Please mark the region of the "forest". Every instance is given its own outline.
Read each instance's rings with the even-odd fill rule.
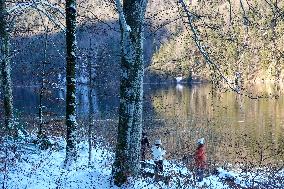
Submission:
[[[142,188],[186,188],[190,189],[201,188],[223,189],[238,188],[281,189],[284,185],[284,87],[284,53],[284,1],[278,0],[104,0],[0,0],[0,145],[0,185],[2,189],[66,188]]]

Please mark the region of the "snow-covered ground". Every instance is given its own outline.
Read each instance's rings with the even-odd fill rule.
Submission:
[[[6,164],[0,161],[0,180],[1,188],[6,189],[82,189],[99,189],[118,188],[111,185],[111,170],[114,154],[100,145],[91,151],[93,155],[90,166],[88,163],[88,142],[83,142],[79,144],[79,151],[80,156],[76,165],[68,170],[62,167],[65,156],[65,141],[59,139],[56,142],[58,147],[48,150],[40,150],[33,146],[23,149],[20,157],[13,159],[10,153],[10,162]],[[202,182],[195,182],[192,173],[188,171],[185,167],[180,164],[174,163],[170,161],[164,161],[164,176],[169,178],[168,183],[163,180],[157,181],[153,178],[149,177],[144,178],[130,179],[126,185],[121,188],[128,189],[141,189],[139,188],[152,189],[160,188],[167,189],[186,188],[190,189],[197,188],[206,188],[219,189],[232,188],[232,183],[235,187],[244,188],[250,188],[252,185],[257,186],[257,182],[268,182],[269,176],[261,174],[246,173],[242,173],[241,170],[229,171],[220,168],[217,174],[206,177]],[[274,186],[276,188],[284,188],[283,181]],[[4,152],[2,152],[0,155],[3,161]],[[283,179],[283,171],[277,174],[281,174]]]

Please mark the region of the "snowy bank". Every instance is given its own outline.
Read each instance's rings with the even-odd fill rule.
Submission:
[[[83,142],[78,145],[80,156],[76,164],[73,168],[68,170],[64,169],[63,164],[65,157],[65,141],[58,140],[52,143],[58,143],[57,147],[47,150],[41,150],[35,145],[22,151],[21,156],[7,163],[0,161],[1,171],[0,182],[4,189],[74,189],[80,188],[85,189],[93,188],[98,189],[119,188],[111,185],[111,167],[113,162],[114,154],[101,145],[97,145],[92,151],[92,159],[90,165],[88,159],[88,142]],[[218,168],[218,174],[207,176],[201,183],[195,182],[194,175],[181,164],[175,163],[171,163],[171,161],[164,161],[164,172],[163,178],[168,178],[168,180],[156,180],[151,177],[141,177],[134,180],[130,178],[127,184],[121,188],[129,189],[139,189],[143,188],[147,189],[166,188],[164,189],[189,188],[187,189],[200,188],[224,189],[231,188],[248,188],[254,186],[260,186],[258,183],[267,181],[268,175],[259,174],[255,175],[254,173],[246,174],[237,171],[233,172]],[[281,188],[283,181],[274,186]],[[283,171],[278,173],[284,178],[283,177]],[[4,153],[0,154],[2,160]],[[154,164],[151,160],[147,163]],[[149,168],[148,172],[153,171]]]

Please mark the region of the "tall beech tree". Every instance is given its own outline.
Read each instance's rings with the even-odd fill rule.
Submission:
[[[119,119],[115,161],[113,167],[113,172],[114,184],[119,186],[126,182],[128,176],[138,176],[140,165],[140,154],[141,144],[140,144],[142,132],[142,108],[143,86],[144,67],[143,62],[143,26],[145,13],[147,5],[147,0],[123,0],[123,6],[119,0],[115,1],[119,15],[119,19],[121,30],[121,68],[120,91]]]
[[[67,166],[73,163],[77,158],[77,150],[76,133],[77,129],[76,114],[76,60],[76,18],[77,14],[76,7],[76,0],[66,0],[66,58],[66,85],[67,89],[66,96],[66,115],[67,137],[66,154],[65,165]]]
[[[1,51],[0,56],[1,66],[2,84],[4,101],[4,110],[5,114],[4,117],[5,121],[5,125],[8,135],[13,136],[17,135],[15,128],[14,122],[13,119],[14,118],[13,111],[13,99],[12,90],[11,69],[11,63],[10,44],[10,38],[8,22],[8,14],[6,6],[6,0],[0,0],[0,27],[1,47]]]

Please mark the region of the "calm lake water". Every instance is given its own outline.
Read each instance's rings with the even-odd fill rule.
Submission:
[[[264,165],[270,163],[283,163],[284,135],[284,95],[280,93],[279,99],[271,98],[251,99],[247,97],[239,96],[232,92],[224,92],[214,96],[211,93],[211,86],[206,84],[189,84],[169,85],[145,84],[144,105],[144,127],[148,134],[150,141],[161,138],[164,146],[167,151],[167,158],[172,159],[190,158],[196,147],[195,141],[200,137],[204,137],[207,142],[208,161],[213,164],[217,164],[250,165],[250,161],[257,165]],[[88,97],[89,87],[81,85],[78,89],[78,114],[82,120],[81,124],[88,125],[86,122],[88,115],[90,101],[93,105],[94,119],[94,126],[101,131],[98,132],[106,138],[111,143],[114,138],[117,121],[117,112],[119,103],[118,90],[118,86],[97,86],[92,89],[92,97],[91,102]],[[38,109],[38,88],[34,87],[15,87],[15,106],[19,117],[24,118],[36,116]],[[64,116],[64,98],[65,93],[63,89],[53,89],[50,91],[46,92],[44,102],[46,115],[59,118]],[[259,94],[269,94],[274,92],[273,87],[268,86],[251,87],[252,92]]]

